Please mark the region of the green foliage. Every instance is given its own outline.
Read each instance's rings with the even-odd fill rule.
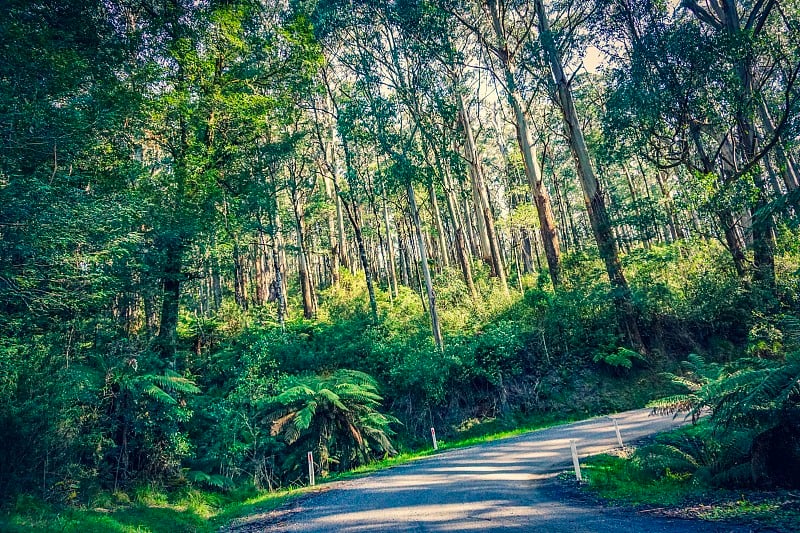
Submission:
[[[632,369],[634,360],[644,361],[646,360],[642,355],[635,351],[624,347],[619,347],[614,351],[609,353],[604,351],[598,352],[594,355],[593,360],[596,363],[601,362],[614,368]]]
[[[658,400],[651,405],[657,410],[671,412],[687,411],[696,421],[705,409],[710,411],[710,422],[716,430],[715,436],[721,446],[737,441],[743,433],[746,437],[746,446],[736,446],[738,453],[723,454],[727,462],[727,472],[719,473],[726,482],[748,480],[753,483],[796,484],[796,474],[800,469],[800,426],[797,421],[800,410],[800,346],[796,343],[799,321],[795,318],[786,318],[783,323],[790,341],[787,354],[773,354],[773,359],[743,358],[726,365],[708,364],[700,357],[694,355],[687,364],[690,373],[685,376],[671,376],[673,381],[687,388],[686,394]],[[755,338],[756,347],[751,346],[749,351],[763,351],[762,340]]]
[[[461,271],[445,265],[442,249],[430,256],[444,337],[443,351],[432,344],[407,221],[405,183],[418,186],[423,232],[438,238],[432,199],[438,200],[447,239],[459,225],[469,234],[476,213],[470,203],[456,97],[464,96],[470,114],[469,77],[456,80],[437,61],[462,62],[447,41],[451,20],[430,4],[194,2],[40,1],[7,0],[0,7],[0,500],[12,506],[18,491],[65,505],[121,503],[126,491],[139,490],[133,506],[173,505],[172,495],[194,484],[222,492],[244,485],[272,490],[300,479],[298,454],[317,449],[325,469],[341,471],[420,441],[434,423],[447,440],[469,427],[518,423],[516,416],[565,416],[641,405],[670,381],[683,392],[653,404],[660,410],[711,411],[719,439],[701,452],[695,443],[664,444],[647,452],[661,475],[721,478],[748,465],[756,478],[774,479],[776,450],[797,451],[797,333],[783,315],[796,314],[800,305],[800,248],[789,210],[779,229],[776,289],[737,278],[727,250],[707,238],[720,232],[719,209],[745,213],[758,193],[749,174],[723,183],[712,173],[678,169],[668,176],[640,164],[641,181],[663,177],[667,188],[659,192],[647,182],[638,199],[616,187],[642,147],[677,133],[682,148],[692,132],[670,127],[673,117],[693,117],[705,138],[730,129],[706,118],[734,116],[742,100],[726,81],[734,51],[715,41],[687,48],[699,28],[655,17],[646,44],[663,44],[682,84],[662,86],[642,55],[612,73],[618,82],[607,95],[591,92],[590,122],[604,109],[605,132],[587,132],[588,143],[599,146],[619,242],[629,252],[622,258],[648,350],[647,361],[624,346],[611,287],[579,213],[567,147],[557,139],[548,150],[565,244],[562,287],[551,291],[546,270],[523,275],[523,282],[539,276],[535,288],[509,296],[478,257],[471,266],[478,297],[473,300]],[[520,179],[520,153],[490,154],[487,135],[504,134],[485,127],[477,135],[491,193],[507,191],[508,220],[498,222],[502,252],[519,252],[516,230],[539,226]],[[299,318],[300,288],[296,268],[304,239],[319,311],[312,319]],[[337,265],[353,252],[355,229],[363,235],[376,289],[377,310],[372,311],[363,272]],[[408,285],[387,291],[386,242],[400,252]],[[276,269],[282,269],[289,309],[278,319],[271,291]],[[98,528],[129,530],[139,508],[126,519],[91,514]],[[788,113],[780,148],[796,153],[797,113]],[[688,352],[691,366],[660,379],[652,374]],[[326,40],[344,36],[359,42],[343,51]],[[392,42],[373,39],[376,23],[398,38]],[[774,112],[778,102],[767,83],[763,102]],[[70,512],[52,528],[78,529]],[[386,87],[382,67],[394,71],[397,91]],[[353,78],[339,79],[338,65],[351,66]],[[373,62],[372,54],[394,54],[392,62]],[[681,234],[668,237],[657,243],[669,223]],[[19,505],[36,514],[39,506],[23,498]],[[159,518],[175,521],[178,511],[164,509]],[[796,194],[772,203],[786,210]]]
[[[627,502],[634,504],[640,504],[645,503],[666,506],[679,504],[693,494],[691,487],[687,487],[688,483],[685,476],[664,471],[665,475],[656,478],[643,475],[633,462],[622,457],[607,455],[600,455],[589,459],[582,464],[582,472],[591,490],[595,491],[603,497],[612,500]]]
[[[279,435],[291,450],[284,462],[285,472],[303,471],[305,451],[314,451],[323,474],[327,473],[333,464],[339,469],[346,469],[366,462],[377,454],[392,454],[396,453],[389,439],[394,433],[390,427],[397,419],[377,411],[382,399],[378,392],[377,384],[373,378],[362,372],[341,369],[326,375],[289,376],[279,384],[282,392],[265,403],[265,411],[271,422],[270,433],[274,436]]]
[[[797,521],[797,507],[793,504],[791,494],[771,492],[765,494],[747,493],[741,490],[728,491],[709,486],[686,473],[679,465],[676,471],[667,465],[654,476],[651,469],[641,469],[642,461],[637,461],[638,451],[632,456],[601,455],[588,458],[582,465],[583,474],[589,490],[604,499],[609,499],[623,504],[652,507],[662,509],[667,507],[697,519],[712,521],[729,520],[735,523],[746,523],[783,531],[792,531]],[[683,435],[686,430],[680,430],[674,435]]]

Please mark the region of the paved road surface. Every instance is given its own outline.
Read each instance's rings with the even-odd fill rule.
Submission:
[[[479,446],[446,452],[361,478],[337,483],[295,503],[288,508],[265,516],[252,517],[239,523],[234,531],[251,533],[255,531],[328,533],[399,532],[559,532],[642,532],[653,533],[750,531],[748,528],[686,520],[654,517],[643,513],[610,509],[565,497],[554,486],[553,478],[560,472],[571,467],[570,440],[574,439],[581,457],[598,453],[617,446],[612,420],[604,417],[555,427]],[[650,409],[615,414],[625,443],[681,425],[682,419],[674,420],[669,416],[650,416]]]

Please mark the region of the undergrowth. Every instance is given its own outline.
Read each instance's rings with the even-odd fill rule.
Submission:
[[[582,464],[584,488],[598,498],[625,507],[629,506],[668,516],[716,521],[721,520],[752,524],[760,529],[766,527],[784,531],[797,531],[797,525],[800,521],[800,497],[788,490],[742,489],[735,490],[721,487],[711,477],[701,472],[715,469],[720,458],[698,445],[698,439],[708,438],[710,429],[706,420],[698,424],[656,436],[651,443],[616,454],[603,454],[588,458]]]

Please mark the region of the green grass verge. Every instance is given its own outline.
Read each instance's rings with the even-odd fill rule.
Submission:
[[[214,531],[238,517],[267,512],[278,507],[292,497],[301,494],[303,490],[267,492],[245,491],[241,490],[223,494],[191,488],[167,494],[151,487],[138,490],[134,501],[126,502],[126,495],[117,495],[120,501],[109,505],[84,507],[49,505],[29,497],[20,497],[9,513],[0,516],[0,531],[12,533],[35,531],[47,532],[90,533],[201,533]]]
[[[797,531],[800,523],[800,496],[787,491],[726,490],[701,484],[694,480],[687,474],[672,473],[668,469],[664,476],[655,478],[644,473],[633,464],[629,457],[603,454],[585,459],[581,466],[585,487],[598,498],[624,506],[657,509],[669,515],[713,521],[723,520],[751,524],[758,529],[766,528],[782,531]],[[665,434],[660,437],[665,440],[671,434]],[[679,435],[682,429],[672,434]]]
[[[603,499],[629,505],[654,505],[667,507],[679,505],[693,498],[703,497],[706,493],[701,487],[693,486],[690,480],[684,474],[668,474],[663,477],[653,479],[640,474],[626,457],[603,454],[586,459],[581,466],[583,477],[590,491]]]
[[[271,511],[293,498],[308,492],[307,488],[269,492],[243,488],[225,493],[186,488],[169,493],[152,487],[143,487],[131,494],[104,494],[85,506],[59,506],[47,504],[31,497],[21,496],[4,514],[0,514],[0,531],[14,533],[34,531],[76,533],[202,533],[215,531],[238,518]],[[515,436],[535,430],[573,421],[578,418],[559,418],[555,416],[474,421],[456,434],[456,439],[439,441],[439,451],[461,448]],[[348,472],[333,475],[321,480],[321,484],[357,477],[438,453],[429,447],[424,449],[407,452],[362,466]],[[520,427],[507,429],[518,423]]]

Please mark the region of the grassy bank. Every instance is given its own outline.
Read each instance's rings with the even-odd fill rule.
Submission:
[[[790,532],[797,531],[800,523],[800,494],[785,490],[724,489],[704,477],[702,468],[713,468],[713,458],[693,456],[679,445],[702,433],[704,428],[690,427],[657,436],[652,442],[617,454],[604,454],[588,458],[582,465],[584,484],[582,488],[596,498],[616,505],[656,515],[713,521],[727,521],[752,525],[756,528]]]
[[[238,517],[267,512],[281,505],[291,498],[303,493],[305,489],[265,492],[241,490],[224,494],[193,488],[180,490],[169,493],[150,487],[140,489],[132,498],[125,494],[116,494],[116,501],[84,506],[61,506],[48,504],[28,497],[20,497],[10,511],[0,517],[0,530],[11,532],[26,532],[30,531],[92,533],[194,532],[198,533],[214,531]]]

